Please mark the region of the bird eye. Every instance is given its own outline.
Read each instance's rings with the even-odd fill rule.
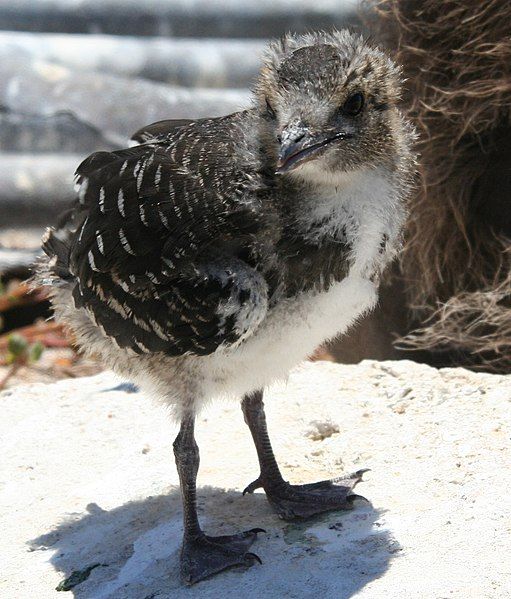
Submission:
[[[276,118],[276,114],[268,100],[267,98],[266,101],[266,110],[268,115],[271,119],[275,119]]]
[[[345,102],[342,108],[343,112],[351,116],[356,116],[361,112],[364,105],[364,97],[362,93],[358,92],[349,97]]]

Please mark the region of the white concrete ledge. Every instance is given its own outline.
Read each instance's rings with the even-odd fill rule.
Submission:
[[[325,363],[307,364],[294,372],[286,386],[275,387],[268,395],[268,417],[276,451],[286,476],[293,482],[314,480],[365,467],[373,469],[358,491],[372,500],[372,506],[360,505],[351,513],[332,513],[313,522],[292,525],[275,518],[262,494],[242,497],[240,491],[257,473],[255,453],[237,405],[217,404],[199,418],[198,441],[202,453],[199,477],[201,515],[207,530],[215,534],[260,526],[268,531],[252,547],[264,563],[247,571],[229,571],[187,590],[178,584],[178,559],[181,530],[181,509],[171,445],[176,429],[166,418],[164,410],[140,394],[114,389],[119,382],[108,372],[93,378],[25,387],[1,394],[0,436],[2,447],[0,510],[2,514],[0,597],[42,599],[66,596],[54,590],[67,576],[101,563],[67,595],[90,599],[323,597],[327,598],[408,599],[511,597],[509,514],[511,377],[476,374],[460,369],[437,370],[408,362],[364,362],[357,367]]]

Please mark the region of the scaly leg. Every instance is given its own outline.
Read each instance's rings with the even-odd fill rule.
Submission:
[[[243,491],[251,493],[262,486],[270,503],[280,517],[286,520],[298,518],[305,518],[327,511],[353,509],[353,499],[361,497],[352,493],[353,488],[362,480],[362,474],[368,470],[360,470],[352,474],[333,479],[310,484],[298,485],[291,485],[283,479],[273,452],[267,429],[262,390],[249,395],[245,396],[242,402],[242,408],[245,420],[251,432],[257,452],[260,466],[260,476]]]
[[[205,535],[200,526],[197,513],[196,486],[196,479],[199,466],[199,451],[194,436],[194,415],[187,415],[182,419],[180,431],[174,442],[174,453],[180,482],[183,505],[184,533],[181,555],[181,576],[184,583],[189,585],[229,568],[236,566],[251,566],[257,561],[262,562],[255,554],[246,551],[256,538],[258,532],[264,532],[256,528],[239,534],[214,537]]]

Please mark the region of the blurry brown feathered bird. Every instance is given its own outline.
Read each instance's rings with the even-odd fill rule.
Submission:
[[[104,363],[172,406],[182,425],[174,446],[183,499],[184,527],[181,567],[183,581],[190,584],[234,565],[251,565],[259,558],[247,551],[260,529],[219,537],[205,536],[197,517],[195,487],[200,455],[194,438],[194,417],[204,403],[222,395],[241,401],[246,421],[252,433],[260,462],[260,474],[247,490],[263,487],[271,504],[282,518],[304,518],[323,511],[351,508],[354,488],[362,472],[310,485],[291,485],[284,481],[271,449],[263,409],[262,390],[312,353],[320,343],[344,332],[353,322],[376,304],[379,275],[398,250],[413,166],[410,144],[414,134],[396,106],[400,92],[400,72],[386,54],[365,44],[361,38],[345,31],[292,37],[270,44],[254,92],[253,108],[224,117],[194,121],[166,121],[147,127],[134,136],[139,145],[119,151],[94,153],[77,168],[78,198],[76,205],[44,239],[45,260],[39,274],[51,290],[56,316],[70,326],[84,351],[100,355]]]

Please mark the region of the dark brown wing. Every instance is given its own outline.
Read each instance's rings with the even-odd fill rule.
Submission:
[[[177,129],[195,122],[198,122],[190,119],[168,119],[153,123],[139,129],[136,133],[132,135],[131,140],[139,144],[145,143],[149,141],[156,141],[164,139],[173,133]]]
[[[68,260],[69,272],[76,281],[74,295],[76,306],[85,308],[107,335],[114,338],[119,346],[128,347],[137,352],[164,352],[170,355],[193,353],[201,355],[213,352],[221,345],[236,343],[253,331],[264,316],[267,304],[267,288],[262,276],[238,258],[232,248],[250,245],[267,223],[254,193],[254,173],[238,172],[231,154],[232,148],[227,142],[203,144],[200,130],[187,127],[178,130],[171,143],[150,143],[118,152],[93,154],[79,166],[77,176],[82,223],[70,237]],[[52,239],[51,235],[46,249],[51,255]],[[52,236],[62,238],[62,233],[58,231]]]

